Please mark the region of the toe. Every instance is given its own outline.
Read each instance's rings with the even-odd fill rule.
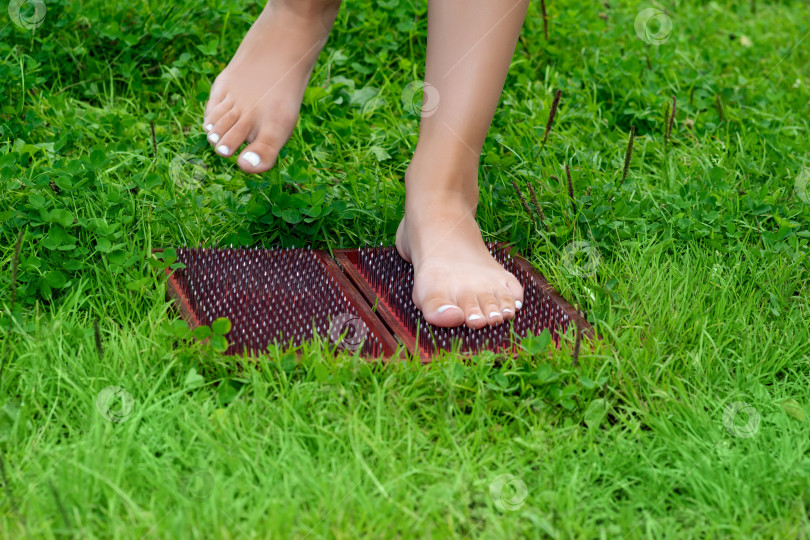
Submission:
[[[260,135],[257,139],[247,146],[242,152],[237,163],[242,170],[248,173],[260,173],[272,169],[282,145],[283,144],[279,144],[270,137]]]
[[[464,321],[469,328],[476,329],[483,328],[487,323],[486,318],[481,310],[477,297],[473,293],[463,294],[459,303],[464,312]]]
[[[523,288],[519,281],[514,276],[510,275],[506,282],[506,286],[510,293],[514,301],[514,305],[517,310],[521,309],[523,305],[524,296],[523,292]]]
[[[208,123],[215,108],[222,102],[225,97],[224,85],[220,84],[215,79],[215,81],[211,88],[208,101],[206,103],[204,115],[204,123]]]
[[[510,320],[514,319],[516,307],[515,304],[515,299],[508,288],[497,291],[496,296],[501,313],[504,320]]]
[[[479,305],[486,318],[489,325],[494,326],[503,323],[504,319],[496,296],[492,292],[488,293],[479,294],[478,299]]]
[[[217,153],[225,157],[229,157],[244,143],[250,132],[252,124],[243,117],[236,122],[220,139],[216,147]]]
[[[442,327],[453,327],[460,326],[464,321],[464,313],[460,307],[443,295],[435,295],[421,302],[422,306],[421,309],[426,320],[431,324]]]
[[[233,101],[227,98],[214,105],[207,107],[203,121],[203,127],[206,132],[209,133],[214,129],[216,123],[226,114],[233,109]]]
[[[239,111],[231,109],[220,118],[213,123],[213,128],[208,133],[208,137],[209,143],[216,148],[222,145],[221,141],[223,136],[236,124],[240,117]]]

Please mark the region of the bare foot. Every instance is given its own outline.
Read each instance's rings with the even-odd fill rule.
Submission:
[[[477,200],[471,201],[471,193],[462,189],[454,189],[454,185],[477,185],[469,180],[449,181],[435,177],[443,174],[440,167],[419,166],[412,162],[406,173],[406,202],[405,215],[397,232],[396,245],[400,255],[414,265],[415,275],[413,300],[428,322],[441,327],[467,326],[478,329],[488,325],[496,325],[513,318],[522,305],[523,289],[518,280],[493,259],[484,242],[474,217]]]
[[[301,103],[312,69],[327,38],[339,6],[339,0],[278,0],[269,2],[240,45],[234,57],[213,83],[202,126],[208,134],[208,140],[221,156],[230,157],[246,142],[250,143],[239,155],[237,163],[247,173],[260,173],[272,168],[279,152],[290,136],[297,121]]]

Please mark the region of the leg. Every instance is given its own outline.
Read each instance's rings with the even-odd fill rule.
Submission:
[[[337,13],[341,0],[269,0],[263,12],[248,32],[230,63],[217,78],[212,87],[203,122],[209,141],[219,154],[225,157],[233,156],[244,142],[250,143],[240,154],[237,163],[245,172],[258,173],[268,170],[273,166],[279,151],[289,138],[296,123],[303,95],[314,64],[326,40]]]
[[[397,247],[402,256],[413,263],[415,268],[414,301],[429,322],[442,326],[456,326],[464,323],[473,328],[499,324],[513,317],[522,304],[523,290],[516,278],[506,271],[489,255],[474,217],[478,200],[478,163],[483,144],[497,105],[528,5],[528,0],[429,0],[426,83],[434,87],[439,99],[434,114],[422,116],[418,146],[406,173],[406,197],[405,214],[397,233]]]

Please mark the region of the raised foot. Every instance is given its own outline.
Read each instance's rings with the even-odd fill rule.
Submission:
[[[279,152],[291,135],[297,121],[303,95],[314,64],[326,40],[337,6],[336,2],[320,2],[321,11],[301,8],[307,2],[301,0],[298,8],[289,7],[285,2],[270,2],[244,38],[232,60],[216,79],[212,87],[203,122],[210,143],[219,155],[227,158],[233,156],[245,142],[250,143],[239,154],[237,165],[247,173],[259,173],[269,170],[274,165]]]

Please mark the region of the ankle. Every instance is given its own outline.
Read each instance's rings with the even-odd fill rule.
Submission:
[[[470,160],[468,156],[453,156],[451,152],[441,155],[423,153],[417,150],[405,173],[406,207],[412,202],[418,205],[441,206],[456,208],[463,204],[463,209],[475,211],[479,197],[477,160]]]

